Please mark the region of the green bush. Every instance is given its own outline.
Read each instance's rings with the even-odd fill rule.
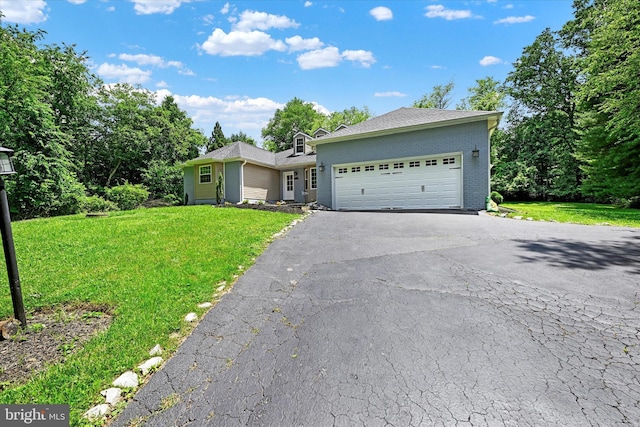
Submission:
[[[139,184],[134,185],[127,183],[126,184],[110,188],[106,191],[107,199],[117,205],[120,210],[132,210],[141,206],[149,197],[149,192],[143,185]]]
[[[87,212],[99,212],[118,211],[118,206],[114,202],[106,200],[100,196],[94,195],[85,198],[83,202],[83,210]]]
[[[493,201],[498,205],[502,204],[504,200],[503,196],[498,192],[496,191],[492,191],[490,196]]]
[[[142,174],[142,179],[143,183],[149,191],[152,198],[159,199],[163,199],[167,196],[173,195],[180,200],[183,193],[183,173],[182,168],[178,165],[171,166],[165,162],[153,160]]]

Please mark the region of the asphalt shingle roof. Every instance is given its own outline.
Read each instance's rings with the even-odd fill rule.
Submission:
[[[324,137],[317,138],[317,141],[330,140],[362,134],[366,134],[396,129],[409,128],[416,126],[432,124],[454,120],[478,118],[502,114],[495,111],[474,111],[452,110],[444,110],[417,108],[408,108],[404,107],[373,118],[368,120],[336,131]]]
[[[275,167],[289,165],[315,164],[316,158],[315,154],[310,154],[293,156],[293,149],[286,150],[278,153],[274,153],[246,143],[239,141],[205,154],[193,160],[193,162],[197,162],[209,159],[217,160],[236,159],[243,159],[248,161]]]

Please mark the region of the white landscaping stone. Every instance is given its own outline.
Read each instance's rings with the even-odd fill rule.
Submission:
[[[208,308],[212,307],[213,304],[210,302],[199,303],[198,306],[200,308]]]
[[[147,375],[151,369],[157,366],[162,363],[163,359],[162,357],[156,356],[157,357],[152,357],[142,364],[138,366],[138,368],[142,373],[143,375]]]
[[[217,287],[216,292],[221,292],[223,289],[224,291],[225,285],[220,285],[222,286]]]
[[[111,405],[115,405],[122,400],[121,396],[122,390],[119,388],[110,388],[105,390],[101,391],[101,395],[105,397],[106,404],[107,403]]]
[[[523,217],[521,216],[514,216],[513,219],[520,220],[522,220]]]
[[[110,406],[107,404],[102,404],[95,406],[88,410],[88,411],[82,416],[92,422],[104,417],[110,410]]]
[[[192,313],[187,314],[184,319],[187,322],[192,322],[196,320],[197,320],[198,317],[197,314],[192,312]]]
[[[163,353],[163,351],[162,347],[158,344],[157,344],[149,351],[149,355],[151,356],[155,356],[159,355]]]
[[[136,373],[132,371],[127,371],[115,380],[112,384],[116,387],[128,388],[137,387],[139,384],[138,377]]]

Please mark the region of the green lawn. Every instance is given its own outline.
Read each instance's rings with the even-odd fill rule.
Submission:
[[[640,210],[619,208],[611,205],[584,203],[564,203],[542,202],[505,202],[501,207],[512,209],[516,211],[515,213],[510,213],[509,216],[522,216],[526,218],[530,217],[536,220],[552,221],[592,225],[607,225],[633,227],[640,227]]]
[[[114,317],[110,328],[87,343],[63,363],[54,366],[25,385],[7,388],[0,393],[0,403],[70,403],[72,425],[77,424],[81,414],[94,404],[101,403],[99,393],[124,371],[132,369],[148,358],[148,352],[157,342],[170,352],[177,347],[179,340],[168,338],[174,332],[188,333],[183,321],[185,314],[194,311],[201,315],[203,310],[197,308],[198,303],[216,300],[215,288],[224,280],[231,286],[242,265],[246,269],[265,248],[274,234],[301,216],[247,209],[215,208],[208,206],[161,208],[111,213],[108,217],[86,217],[82,215],[25,221],[12,223],[24,301],[27,311],[71,303],[90,303],[110,306]],[[0,320],[9,317],[13,313],[4,260],[0,258]]]

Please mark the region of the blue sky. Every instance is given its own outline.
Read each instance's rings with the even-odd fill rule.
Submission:
[[[456,1],[434,0],[327,1],[319,0],[241,1],[183,0],[0,0],[4,24],[17,23],[31,30],[41,29],[47,32],[45,42],[74,44],[91,58],[91,69],[107,83],[129,82],[156,92],[159,98],[171,93],[181,108],[187,112],[208,137],[218,120],[226,136],[242,131],[261,142],[260,132],[277,109],[295,97],[314,104],[323,113],[367,106],[376,116],[411,104],[437,85],[455,82],[452,109],[478,79],[491,76],[501,82],[512,69],[512,64],[546,27],[557,30],[572,17],[571,0],[535,0],[519,1],[497,0]]]

